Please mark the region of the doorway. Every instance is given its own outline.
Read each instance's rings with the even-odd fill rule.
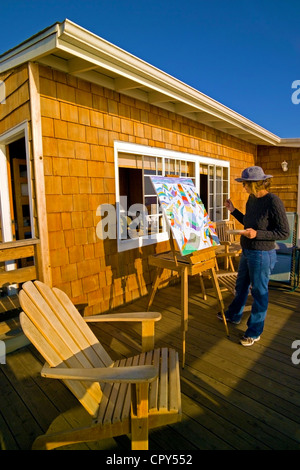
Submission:
[[[0,136],[0,244],[9,242],[23,243],[23,240],[34,238],[31,189],[30,180],[31,182],[29,163],[27,123],[23,123]],[[34,257],[30,256],[24,259],[1,260],[0,267],[0,273],[34,265]],[[13,294],[15,289],[15,285],[7,286],[6,290]]]

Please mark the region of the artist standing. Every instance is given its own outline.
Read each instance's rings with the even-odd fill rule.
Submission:
[[[250,285],[253,299],[251,314],[247,323],[247,330],[240,342],[244,346],[250,346],[259,340],[264,328],[264,323],[268,306],[268,286],[270,274],[276,262],[275,240],[282,240],[289,237],[289,226],[284,205],[278,196],[269,192],[271,175],[265,175],[262,167],[254,166],[243,170],[241,177],[235,180],[242,183],[249,196],[246,206],[246,211],[245,215],[235,208],[231,200],[226,200],[226,207],[239,222],[244,225],[245,230],[241,231],[241,241],[242,253],[239,265],[238,272],[235,297],[225,313],[227,321],[236,324],[240,323],[249,292]],[[222,315],[218,314],[218,318],[222,319]]]

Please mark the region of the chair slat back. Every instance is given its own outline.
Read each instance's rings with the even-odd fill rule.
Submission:
[[[67,364],[61,361],[61,357],[48,342],[43,335],[25,313],[26,312],[20,312],[20,320],[22,328],[27,337],[45,359],[49,365],[54,366],[52,367],[58,366],[62,368],[68,368]],[[91,416],[96,416],[98,412],[102,392],[98,384],[89,383],[85,383],[81,381],[69,380],[64,380],[64,382],[70,390],[78,399]]]
[[[216,231],[218,235],[219,240],[233,243],[236,242],[236,236],[233,234],[228,233],[228,230],[235,230],[235,221],[231,220],[227,221],[222,221],[216,222]]]
[[[21,306],[24,312],[20,317],[22,327],[26,335],[52,367],[86,368],[111,366],[113,362],[70,300],[67,295],[58,289],[50,287],[40,281],[30,282],[25,282],[19,295]],[[67,384],[89,413],[93,415],[97,412],[102,395],[99,383],[72,381],[66,381]]]

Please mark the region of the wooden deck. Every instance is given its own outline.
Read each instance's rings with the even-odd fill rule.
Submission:
[[[208,286],[208,300],[203,300],[197,278],[192,278],[189,283],[189,328],[187,333],[186,366],[181,371],[183,418],[180,423],[150,432],[150,450],[155,451],[217,450],[300,449],[300,365],[294,365],[291,360],[293,340],[300,339],[300,288],[293,292],[287,289],[270,289],[270,304],[264,332],[260,341],[250,348],[244,348],[239,343],[239,338],[245,329],[246,317],[239,326],[230,325],[230,338],[226,337],[223,324],[216,317],[217,302]],[[83,413],[76,400],[60,381],[40,378],[42,362],[36,350],[30,345],[8,354],[6,364],[0,366],[0,447],[10,450],[30,449],[35,437],[45,432],[52,422],[54,427],[62,426],[63,419],[72,422]],[[161,311],[163,318],[156,326],[156,346],[170,345],[181,351],[180,310],[180,286],[174,285],[158,291],[151,309]],[[135,353],[139,346],[139,329],[132,324],[125,330],[124,325],[108,324],[92,327],[113,358]],[[99,443],[71,447],[74,448],[104,449],[117,451],[130,449],[130,440],[126,436]],[[145,296],[123,310],[144,310],[148,301]],[[231,294],[225,291],[224,296],[225,306],[230,302]]]

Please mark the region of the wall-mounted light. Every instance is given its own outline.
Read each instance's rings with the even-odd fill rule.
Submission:
[[[288,171],[288,163],[285,161],[284,160],[281,164],[282,169],[284,172]]]

